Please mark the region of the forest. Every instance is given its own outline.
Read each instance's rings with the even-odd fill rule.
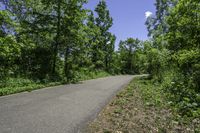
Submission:
[[[88,0],[2,0],[0,11],[0,95],[5,95],[32,89],[59,84],[75,82],[87,79],[110,75],[127,74],[149,74],[149,78],[153,84],[158,84],[162,86],[162,90],[167,96],[173,107],[174,105],[183,116],[200,117],[200,0],[156,0],[155,4],[156,8],[156,14],[147,18],[146,24],[149,34],[149,40],[144,41],[131,37],[120,41],[118,50],[115,49],[116,36],[110,30],[114,21],[109,11],[105,0],[99,2],[94,11],[84,8],[84,4],[86,4]]]

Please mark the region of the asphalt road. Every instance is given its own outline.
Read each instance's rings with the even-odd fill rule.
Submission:
[[[134,76],[114,76],[110,77],[91,80],[85,81],[79,84],[73,84],[47,88],[38,90],[31,92],[25,92],[23,93],[0,97],[0,133],[79,133],[90,120],[94,119],[99,112],[119,90],[129,83]]]

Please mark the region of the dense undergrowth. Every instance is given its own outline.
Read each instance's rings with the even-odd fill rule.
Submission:
[[[174,91],[172,96],[172,91],[171,93],[167,87],[167,90],[165,84],[157,84],[153,81],[147,78],[142,78],[144,79],[140,79],[136,80],[136,84],[138,85],[141,90],[142,95],[144,99],[146,105],[151,106],[155,106],[163,108],[170,108],[174,116],[174,118],[183,124],[192,124],[190,123],[194,120],[198,120],[199,123],[200,121],[200,108],[198,107],[198,103],[194,102],[195,101],[191,102],[189,98],[184,97],[177,100],[179,96],[180,97],[181,97],[180,94],[182,94],[182,91],[179,95],[175,92]],[[196,97],[193,97],[193,99],[197,100]],[[175,91],[178,88],[174,88]]]
[[[25,78],[9,78],[5,81],[0,82],[0,96],[12,94],[27,91],[31,91],[42,88],[46,87],[53,86],[70,83],[74,83],[85,80],[93,79],[103,77],[109,76],[112,75],[104,71],[94,71],[90,72],[90,71],[83,70],[79,73],[77,73],[76,77],[71,80],[72,81],[62,80],[53,81],[49,80],[36,80]]]
[[[156,5],[156,14],[149,17],[147,20],[146,24],[149,32],[149,36],[152,42],[150,44],[149,55],[152,57],[149,62],[150,64],[149,71],[151,75],[152,84],[159,84],[164,94],[166,94],[166,98],[173,107],[179,112],[181,117],[194,118],[198,118],[200,113],[200,48],[200,35],[199,37],[200,30],[199,25],[200,27],[200,14],[199,9],[200,7],[199,0],[181,0],[177,1],[167,0],[158,0],[155,5]]]

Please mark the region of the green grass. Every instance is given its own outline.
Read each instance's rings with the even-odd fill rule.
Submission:
[[[196,117],[192,117],[186,116],[187,115],[182,116],[181,112],[179,112],[176,105],[172,104],[172,103],[171,99],[168,98],[169,94],[168,94],[165,89],[164,91],[161,84],[157,84],[147,78],[142,78],[144,79],[137,79],[136,78],[135,83],[140,89],[140,93],[142,98],[145,105],[145,107],[151,107],[151,106],[156,108],[159,110],[165,109],[170,111],[172,113],[171,120],[172,122],[176,122],[181,126],[185,129],[187,128],[189,129],[193,129],[194,132],[200,132],[200,119]]]
[[[86,80],[99,78],[104,77],[110,76],[112,75],[107,72],[101,70],[95,71],[94,71],[83,70],[79,72],[78,76],[77,80],[78,78],[78,81],[81,81]]]
[[[161,85],[157,84],[155,84],[150,80],[147,79],[149,78],[144,78],[142,79],[136,79],[135,82],[138,86],[140,89],[141,94],[144,102],[146,104],[144,105],[151,106],[164,107],[168,105],[163,101],[165,100],[165,96],[163,91]]]
[[[0,96],[2,96],[11,94],[18,93],[26,91],[30,92],[31,91],[47,87],[59,85],[63,84],[67,84],[67,82],[63,80],[63,81],[52,82],[46,81],[47,82],[34,81],[29,79],[21,78],[10,78],[5,82],[0,82]],[[102,77],[106,77],[111,75],[110,74],[104,71],[91,71],[93,72],[85,71],[86,72],[82,71],[80,73],[79,72],[75,78],[76,79],[70,82],[74,83],[85,80],[94,79]]]
[[[62,84],[62,82],[53,82],[43,83],[34,81],[29,79],[19,78],[10,78],[10,79],[6,81],[6,83],[5,87],[1,87],[0,90],[0,96],[8,95],[11,94],[18,93],[26,91],[30,91],[29,92],[34,90],[46,87],[54,86]]]

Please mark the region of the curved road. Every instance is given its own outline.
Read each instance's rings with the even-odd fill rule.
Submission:
[[[85,81],[79,84],[64,85],[55,87],[51,87],[30,92],[25,92],[23,93],[0,97],[0,133],[79,133],[89,121],[95,117],[98,113],[118,91],[130,82],[134,76],[113,76],[111,77],[103,78]]]

